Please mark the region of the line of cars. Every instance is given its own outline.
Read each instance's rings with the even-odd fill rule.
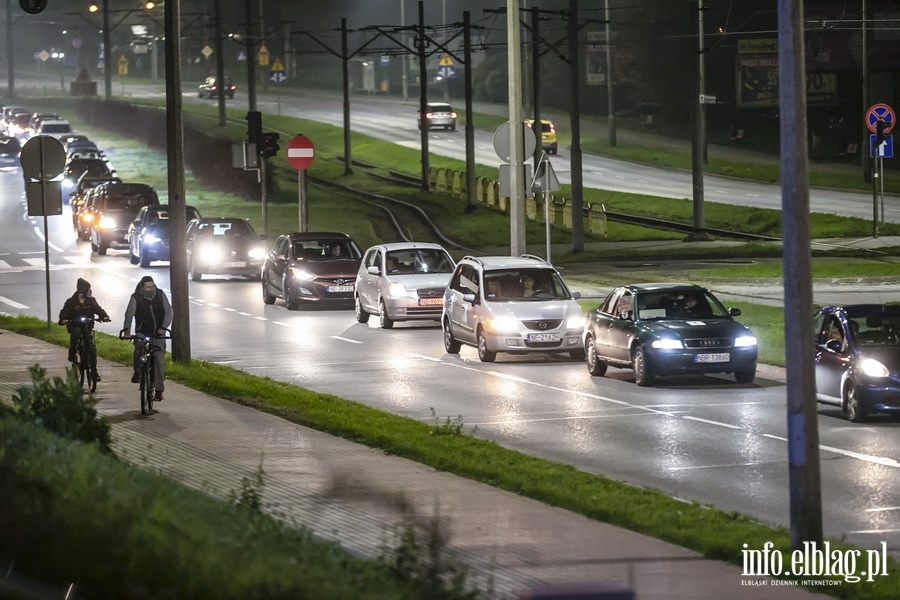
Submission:
[[[72,133],[71,125],[56,113],[35,113],[22,107],[0,105],[0,170],[14,170],[20,168],[20,159],[21,149],[25,142],[35,135],[49,135],[59,138]]]

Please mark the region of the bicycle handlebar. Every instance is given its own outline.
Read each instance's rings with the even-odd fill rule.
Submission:
[[[124,340],[131,340],[138,339],[143,341],[155,339],[161,339],[165,340],[172,339],[171,335],[160,336],[145,336],[131,335],[130,330],[126,329],[122,329],[119,333],[119,339]],[[164,330],[171,334],[171,330],[167,329]]]

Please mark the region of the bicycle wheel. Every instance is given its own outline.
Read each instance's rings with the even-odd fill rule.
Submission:
[[[93,344],[85,345],[85,358],[86,368],[82,370],[82,379],[85,380],[85,370],[87,373],[87,379],[89,383],[88,387],[89,393],[93,393],[96,391],[97,383],[97,361],[96,350]]]
[[[147,369],[149,382],[146,400],[149,412],[153,410],[154,397],[155,393],[155,368],[153,362],[153,357],[151,353],[148,363]]]
[[[152,397],[154,392],[148,366],[144,364],[141,371],[140,391],[141,395],[141,413],[146,416],[152,409]]]
[[[89,369],[84,346],[82,342],[77,343],[76,352],[77,364],[79,371],[79,380],[82,387],[84,387],[86,378],[89,380],[87,376]]]

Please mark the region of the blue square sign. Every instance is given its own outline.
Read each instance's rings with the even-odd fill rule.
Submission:
[[[892,135],[885,135],[881,144],[878,149],[878,157],[883,158],[892,158],[893,154],[893,150]],[[870,157],[875,157],[875,152],[876,134],[870,134]]]

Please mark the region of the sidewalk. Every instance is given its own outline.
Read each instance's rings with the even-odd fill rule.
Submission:
[[[595,589],[611,584],[633,588],[639,600],[741,600],[748,599],[786,600],[822,597],[795,587],[742,585],[742,581],[759,581],[764,578],[741,577],[741,568],[701,557],[695,552],[481,484],[284,421],[280,418],[198,392],[174,382],[167,382],[166,399],[152,416],[141,417],[135,386],[129,382],[131,368],[101,360],[98,411],[112,421],[115,453],[132,463],[144,464],[188,486],[222,497],[241,487],[241,478],[252,477],[262,462],[266,481],[262,494],[266,510],[307,527],[320,536],[366,556],[376,556],[401,518],[401,497],[410,503],[419,517],[438,515],[451,532],[451,546],[471,568],[472,580],[485,588],[491,580],[500,597],[513,597],[541,587]],[[64,348],[0,330],[0,397],[9,398],[18,386],[29,384],[27,367],[38,362],[52,374],[61,374],[66,366]]]

